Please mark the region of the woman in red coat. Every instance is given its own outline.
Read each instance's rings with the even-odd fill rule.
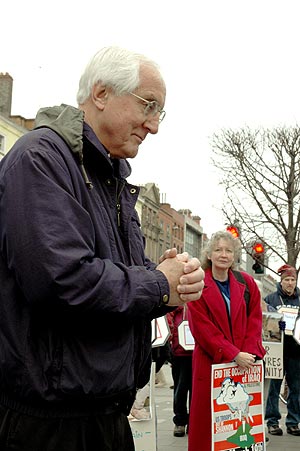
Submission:
[[[211,365],[235,361],[243,369],[251,368],[257,358],[262,359],[265,353],[262,343],[262,317],[260,293],[253,277],[246,273],[241,273],[244,279],[244,283],[237,280],[236,276],[232,270],[240,255],[240,241],[225,230],[214,233],[203,252],[202,267],[205,271],[205,285],[200,299],[188,304],[188,317],[191,330],[195,340],[195,348],[193,354],[193,374],[192,397],[189,422],[189,451],[211,451],[212,447],[211,425]],[[249,292],[249,302],[247,306],[244,294],[247,285]]]

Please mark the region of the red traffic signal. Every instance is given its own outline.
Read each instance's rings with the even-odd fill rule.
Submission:
[[[265,251],[264,245],[260,242],[258,242],[253,245],[253,250],[255,254],[263,254]]]
[[[234,238],[239,238],[240,234],[240,232],[238,228],[239,227],[237,227],[233,225],[228,225],[230,226],[227,226],[226,230],[232,234]]]
[[[265,247],[263,243],[259,241],[256,241],[252,246],[252,250],[253,264],[252,268],[255,274],[264,274],[265,272]]]

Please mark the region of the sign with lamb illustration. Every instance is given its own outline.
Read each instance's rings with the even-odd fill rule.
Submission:
[[[263,414],[263,363],[260,361],[255,363],[251,369],[244,370],[234,363],[214,365],[212,367],[212,451],[265,451],[264,419]]]

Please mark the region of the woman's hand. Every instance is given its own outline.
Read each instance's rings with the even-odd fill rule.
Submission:
[[[245,352],[239,352],[237,356],[235,357],[235,361],[241,368],[246,369],[250,368],[254,365],[256,356],[252,354]]]

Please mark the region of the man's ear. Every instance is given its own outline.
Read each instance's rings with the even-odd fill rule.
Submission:
[[[106,87],[104,86],[100,83],[97,83],[93,86],[91,96],[93,102],[98,109],[102,111],[104,109],[105,103],[106,105],[108,95]]]

